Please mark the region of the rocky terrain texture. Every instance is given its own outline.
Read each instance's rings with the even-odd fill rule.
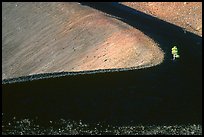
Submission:
[[[202,135],[202,125],[193,124],[185,125],[148,125],[126,126],[119,126],[105,125],[101,123],[99,123],[91,125],[85,123],[81,121],[78,122],[74,121],[61,119],[57,121],[50,121],[44,126],[38,124],[33,120],[28,119],[16,120],[15,117],[12,121],[8,122],[3,122],[2,127],[2,135]]]
[[[130,7],[145,13],[163,20],[169,22],[173,24],[181,27],[188,31],[189,31],[197,35],[202,36],[202,2],[122,2],[122,4],[123,4]]]
[[[149,67],[161,63],[165,55],[155,42],[138,30],[116,19],[106,15],[101,12],[86,6],[81,5],[77,3],[19,3],[21,2],[14,3],[4,2],[2,5],[2,78],[5,79],[36,74],[58,72],[65,72],[103,69],[136,67],[140,66]]]

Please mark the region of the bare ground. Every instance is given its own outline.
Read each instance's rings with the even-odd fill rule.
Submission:
[[[145,13],[161,19],[179,26],[191,32],[200,36],[202,36],[202,2],[122,2],[122,4],[123,4],[130,7]]]
[[[117,68],[124,68],[142,66],[146,65],[149,66],[156,65],[162,62],[164,54],[155,42],[141,32],[124,23],[95,10],[77,3],[30,3],[8,3],[4,2],[2,5],[2,79],[5,79],[34,74],[55,72],[91,70]]]

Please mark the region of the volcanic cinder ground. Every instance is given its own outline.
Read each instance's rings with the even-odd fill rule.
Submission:
[[[189,31],[197,35],[202,36],[202,2],[122,2],[122,4],[123,4],[130,7],[145,13],[163,20],[169,22],[173,24],[181,27],[188,31]]]
[[[148,67],[159,64],[164,60],[164,54],[162,51],[154,41],[140,31],[114,18],[92,8],[75,3],[27,3],[3,2],[2,5],[2,79],[5,79],[34,74],[67,71],[65,72],[78,71],[104,69],[137,67],[141,66]]]

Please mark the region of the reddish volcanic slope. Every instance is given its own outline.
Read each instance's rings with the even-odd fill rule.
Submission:
[[[155,42],[138,30],[116,19],[110,17],[94,9],[75,3],[15,3],[3,2],[2,5],[2,78],[5,79],[34,74],[55,72],[91,70],[117,68],[139,67],[143,66],[148,67],[159,64],[163,61],[164,54]]]
[[[135,9],[159,18],[168,22],[172,23],[181,27],[187,30],[200,36],[202,36],[202,2],[122,2],[122,4],[129,6]]]

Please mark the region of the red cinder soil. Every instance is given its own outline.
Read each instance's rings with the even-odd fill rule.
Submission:
[[[200,36],[202,36],[202,2],[122,2],[122,4],[143,12],[147,14],[151,15],[158,18],[174,24],[179,26],[191,32]]]
[[[163,61],[164,54],[155,42],[138,30],[116,19],[107,16],[103,13],[86,6],[83,6],[77,3],[24,3],[14,2],[10,3],[4,2],[2,4],[2,78],[5,79],[35,74],[67,71],[65,72],[116,68],[141,67],[141,66],[148,67],[159,64]]]

